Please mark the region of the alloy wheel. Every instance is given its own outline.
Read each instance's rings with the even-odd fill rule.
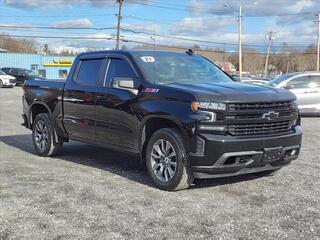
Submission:
[[[153,145],[151,153],[151,166],[153,171],[155,175],[159,180],[163,182],[167,182],[171,180],[174,176],[177,168],[176,153],[173,147],[169,141],[162,139],[158,139]]]
[[[44,152],[47,146],[48,142],[48,130],[46,125],[43,121],[39,120],[36,124],[34,136],[36,145],[37,145],[38,149],[42,152]]]

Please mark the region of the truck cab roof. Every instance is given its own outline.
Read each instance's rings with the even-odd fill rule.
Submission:
[[[190,51],[184,52],[176,51],[158,50],[103,50],[101,51],[96,51],[80,53],[78,56],[95,55],[103,55],[114,54],[125,55],[125,56],[137,54],[142,55],[140,54],[146,55],[150,55],[155,53],[160,54],[158,53],[169,54],[185,55],[192,52]]]

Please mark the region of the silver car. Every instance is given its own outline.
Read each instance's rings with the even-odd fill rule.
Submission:
[[[320,115],[320,72],[305,72],[303,73],[295,73],[283,75],[267,83],[267,85],[278,88],[285,88],[289,90],[297,96],[298,104],[302,115]]]

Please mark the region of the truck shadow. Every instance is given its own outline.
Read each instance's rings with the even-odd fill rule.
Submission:
[[[150,187],[154,187],[151,180],[147,174],[145,167],[141,165],[138,157],[98,147],[93,145],[75,142],[71,142],[64,145],[62,150],[59,155],[55,156],[54,159],[59,159],[104,170],[128,179]],[[199,179],[195,180],[195,184],[191,186],[191,189],[211,187],[231,184],[239,182],[248,181],[259,177],[253,174],[252,174],[233,177],[201,180]],[[28,153],[36,155],[36,153],[33,147],[31,135],[29,134],[22,135],[0,136],[0,141],[7,145]]]

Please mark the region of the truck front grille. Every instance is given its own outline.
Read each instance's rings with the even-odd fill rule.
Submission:
[[[229,134],[236,136],[247,136],[270,135],[282,134],[291,132],[294,125],[298,117],[298,111],[294,102],[295,101],[282,101],[284,102],[260,103],[232,103],[228,104],[228,109],[226,112],[224,121],[227,125],[227,130]]]
[[[293,109],[295,108],[295,104],[294,101],[286,101],[284,102],[263,103],[237,103],[229,104],[229,110],[234,111],[238,111],[257,110],[284,110]]]
[[[278,121],[280,122],[261,123],[247,124],[243,124],[229,125],[228,129],[230,134],[236,136],[244,136],[253,135],[251,136],[258,135],[271,135],[283,133],[286,133],[290,131],[293,125],[293,121]]]

